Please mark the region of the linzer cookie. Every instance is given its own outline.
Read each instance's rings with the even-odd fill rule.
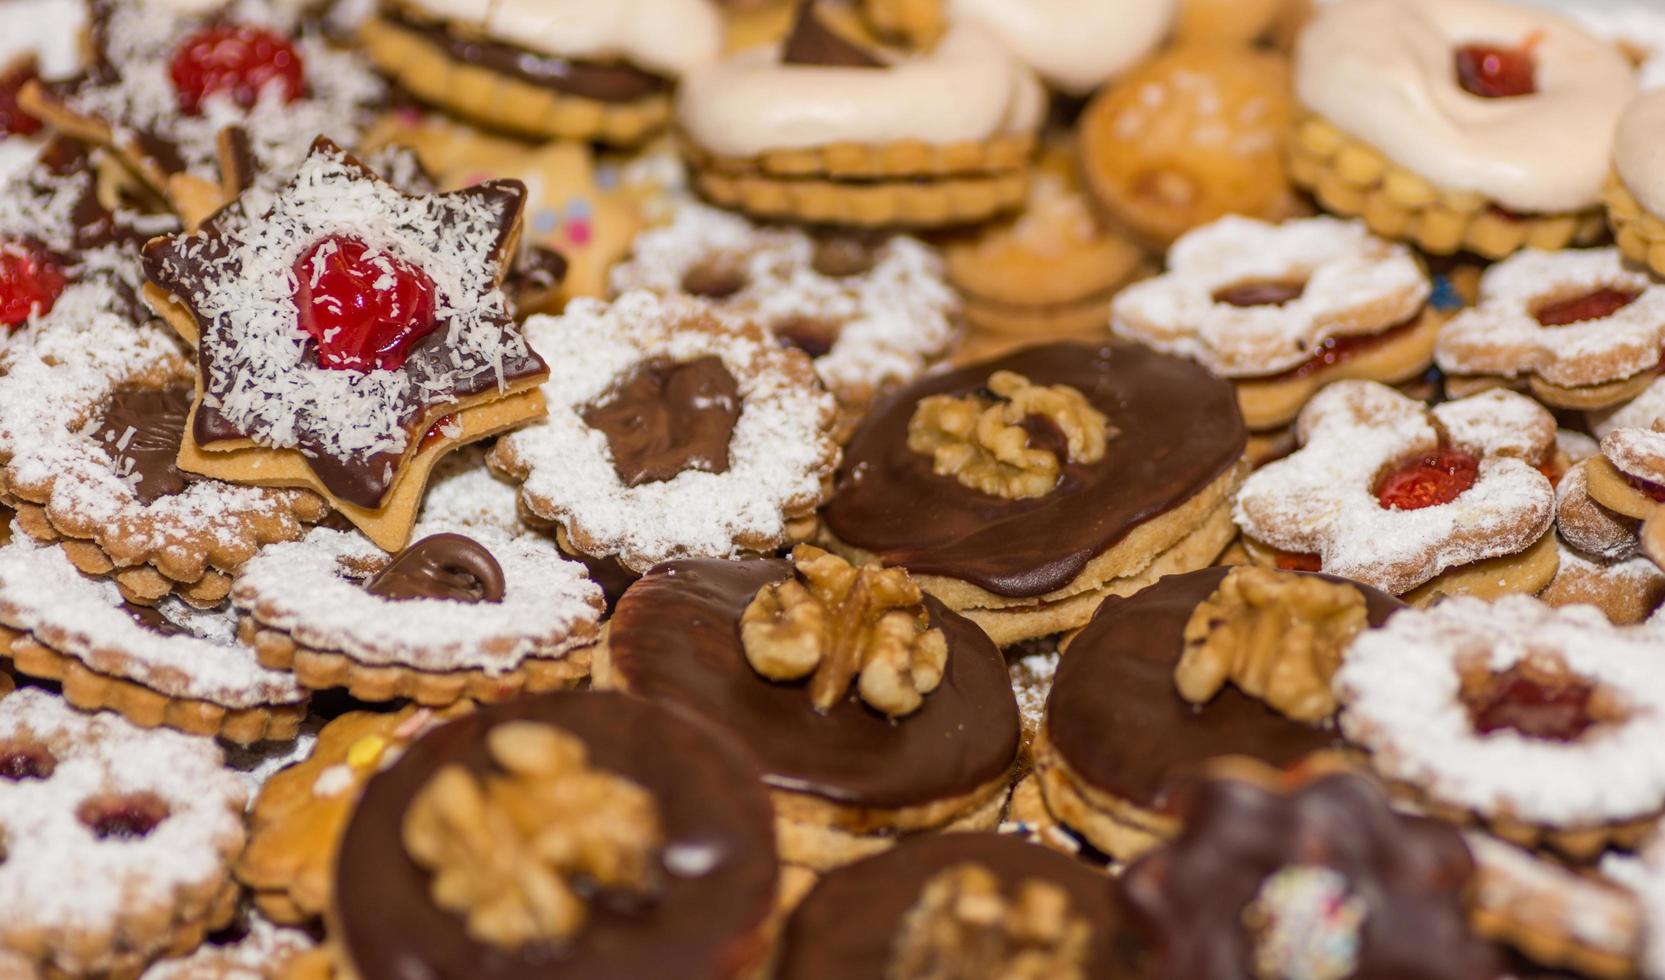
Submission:
[[[297,972],[304,957],[317,957],[317,940],[307,931],[279,926],[257,915],[245,913],[242,921],[211,937],[192,953],[183,957],[158,961],[143,973],[139,980],[266,980],[281,977],[291,980],[300,980],[308,974]]]
[[[1586,464],[1585,477],[1590,500],[1623,523],[1642,522],[1639,533],[1644,551],[1656,562],[1665,557],[1665,548],[1661,548],[1665,525],[1660,504],[1665,501],[1665,382],[1656,382],[1631,403],[1596,419],[1595,428],[1602,433],[1600,454]]]
[[[1113,301],[1111,328],[1119,336],[1168,353],[1189,357],[1235,384],[1247,427],[1258,432],[1288,425],[1311,396],[1331,381],[1358,377],[1393,385],[1419,376],[1428,368],[1442,319],[1428,303],[1431,289],[1427,273],[1408,249],[1372,236],[1361,224],[1320,217],[1273,225],[1232,215],[1184,234],[1168,252],[1166,274],[1126,287]]]
[[[112,583],[83,577],[61,550],[17,536],[0,550],[0,641],[18,674],[61,682],[66,700],[86,710],[111,708],[142,727],[165,726],[245,744],[294,738],[305,712],[307,694],[289,675],[260,668],[253,650],[236,642],[234,618],[226,611],[199,611],[173,598],[151,608],[126,602]]]
[[[246,213],[247,196],[216,214],[195,233],[157,238],[144,247],[148,300],[197,351],[197,389],[179,454],[179,469],[247,485],[313,488],[386,551],[407,545],[419,502],[436,460],[458,445],[483,439],[543,414],[543,399],[537,388],[548,372],[510,318],[500,285],[517,242],[526,190],[518,181],[491,181],[444,195],[404,195],[328,141],[320,138],[298,172],[262,214]]]
[[[186,954],[234,915],[237,892],[228,867],[244,846],[245,789],[212,741],[164,731],[144,731],[111,714],[84,715],[42,690],[23,690],[0,699],[0,829],[6,845],[6,861],[0,865],[0,905],[8,910],[0,924],[0,951],[21,958],[25,976],[134,976],[157,956]]]
[[[937,227],[975,222],[1018,205],[1023,198],[1036,131],[1044,115],[1043,91],[1029,69],[980,27],[956,24],[928,50],[891,51],[864,44],[837,17],[833,4],[802,3],[786,41],[753,47],[687,73],[677,93],[676,122],[695,186],[715,203],[766,218],[789,218],[840,225]]]
[[[1647,626],[1614,627],[1596,610],[1583,607],[1552,609],[1529,597],[1508,597],[1490,605],[1473,599],[1452,599],[1430,610],[1404,613],[1355,641],[1334,681],[1347,738],[1371,751],[1372,765],[1385,777],[1407,787],[1437,812],[1457,820],[1480,821],[1499,836],[1525,846],[1544,845],[1578,859],[1592,859],[1610,844],[1630,846],[1650,832],[1665,804],[1665,768],[1656,763],[1665,675],[1658,669],[1656,633]]]
[[[1554,488],[1541,468],[1553,465],[1556,448],[1555,418],[1531,400],[1508,391],[1491,391],[1430,408],[1385,386],[1368,381],[1342,381],[1325,388],[1303,408],[1296,426],[1301,449],[1249,476],[1236,500],[1233,514],[1253,561],[1278,567],[1325,571],[1367,583],[1420,606],[1448,594],[1487,597],[1540,591],[1555,575]]]
[[[740,217],[694,203],[679,206],[669,225],[639,235],[629,260],[613,268],[610,279],[615,294],[641,288],[667,295],[684,292],[710,300],[719,310],[761,326],[784,343],[809,353],[822,380],[855,412],[883,390],[912,378],[944,353],[955,334],[956,298],[943,280],[942,263],[923,242],[904,236],[876,239],[837,235],[814,236],[794,229],[758,226]]]
[[[1553,12],[1495,0],[1345,0],[1323,7],[1303,31],[1296,46],[1295,92],[1302,111],[1291,144],[1291,174],[1331,212],[1363,218],[1378,235],[1409,240],[1431,253],[1445,255],[1467,250],[1495,260],[1526,247],[1553,250],[1600,236],[1604,225],[1600,196],[1614,143],[1615,126],[1636,88],[1632,68],[1622,52]]]
[[[463,0],[400,0],[382,5],[360,30],[368,55],[406,90],[427,102],[488,125],[542,139],[557,138],[635,145],[664,128],[671,114],[670,93],[679,77],[718,57],[722,43],[721,15],[712,0],[615,0],[600,4],[577,0]]]
[[[1126,861],[1171,837],[1179,825],[1169,810],[1176,790],[1218,756],[1246,756],[1280,768],[1341,747],[1330,718],[1336,708],[1329,684],[1346,647],[1361,631],[1383,623],[1404,605],[1381,591],[1329,576],[1244,567],[1208,569],[1166,578],[1128,598],[1110,598],[1064,649],[1034,749],[1036,775],[1049,813],[1105,853]]]
[[[393,980],[416,968],[435,976],[580,978],[673,976],[713,980],[757,975],[770,951],[778,869],[769,806],[753,763],[729,740],[684,714],[615,693],[560,693],[489,707],[433,730],[410,746],[393,766],[371,779],[341,841],[328,922],[343,970],[364,980]]]
[[[664,563],[642,578],[620,599],[596,659],[596,683],[690,711],[731,732],[759,758],[774,802],[782,859],[821,870],[888,849],[903,835],[940,830],[993,830],[1000,818],[1019,744],[1019,716],[1002,656],[974,624],[922,593],[904,570],[852,565],[819,549],[801,545],[790,560],[693,560]]]
[[[1117,939],[1122,922],[1107,877],[1075,861],[1013,837],[976,833],[923,836],[902,842],[895,849],[829,872],[799,904],[784,928],[775,976],[783,980],[869,980],[880,977],[1047,977],[1059,980],[1112,979],[1133,975],[1118,958]]]
[[[574,551],[594,559],[614,558],[637,575],[660,561],[689,556],[722,557],[768,552],[813,534],[815,509],[824,498],[839,452],[830,434],[836,410],[834,400],[820,388],[807,355],[781,346],[756,327],[730,320],[702,301],[637,291],[610,304],[578,300],[560,317],[533,317],[526,325],[528,339],[552,371],[543,391],[549,405],[548,419],[499,440],[490,457],[490,464],[522,485],[522,504],[535,517],[558,524]]]
[[[834,497],[822,511],[830,547],[856,559],[907,568],[927,592],[980,625],[1001,646],[1078,627],[1108,594],[1130,594],[1163,576],[1207,566],[1232,537],[1229,498],[1243,479],[1245,435],[1232,387],[1191,362],[1130,345],[1055,344],[1020,350],[1005,357],[925,377],[877,404],[847,446]]]
[[[1660,275],[1665,275],[1665,204],[1665,162],[1660,161],[1655,136],[1665,121],[1665,94],[1654,90],[1637,97],[1620,117],[1613,143],[1613,170],[1608,179],[1604,195],[1617,246],[1629,261],[1646,265]]]
[[[1590,496],[1587,473],[1593,462],[1586,458],[1572,465],[1556,484],[1556,524],[1560,556],[1555,578],[1538,596],[1552,606],[1586,604],[1598,607],[1616,624],[1641,623],[1665,598],[1665,574],[1643,554],[1639,534],[1642,522],[1607,508]]]

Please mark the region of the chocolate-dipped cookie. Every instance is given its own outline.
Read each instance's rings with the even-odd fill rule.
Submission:
[[[998,820],[1019,742],[1019,716],[1003,659],[975,625],[919,591],[899,569],[857,568],[815,548],[799,547],[793,560],[687,560],[661,564],[632,586],[618,604],[593,669],[596,682],[690,710],[732,731],[759,756],[774,800],[783,860],[826,869],[889,848],[901,834],[938,829],[991,829]],[[788,662],[801,651],[810,655],[794,665]]]
[[[1244,475],[1245,428],[1231,386],[1192,363],[1130,345],[1047,344],[923,379],[878,404],[847,446],[834,497],[823,511],[829,547],[850,558],[906,567],[931,595],[974,621],[1002,645],[1082,626],[1105,596],[1131,594],[1162,576],[1204,567],[1230,538],[1230,497]]]
[[[344,967],[362,980],[420,976],[449,977],[717,978],[750,975],[769,950],[768,926],[776,892],[777,864],[768,803],[753,764],[729,738],[681,714],[618,693],[557,693],[486,708],[429,732],[369,783],[341,842],[329,921]]]
[[[1329,576],[1248,569],[1211,568],[1165,579],[1132,597],[1108,599],[1061,656],[1034,749],[1037,775],[1049,812],[1105,853],[1127,860],[1172,835],[1175,825],[1167,810],[1176,782],[1218,756],[1243,755],[1276,766],[1291,765],[1316,752],[1339,747],[1341,738],[1329,719],[1336,707],[1328,692],[1328,676],[1306,676],[1307,686],[1288,698],[1292,684],[1249,694],[1242,676],[1200,692],[1191,687],[1210,625],[1244,623],[1250,615],[1288,615],[1290,620],[1275,627],[1280,661],[1263,660],[1246,669],[1291,676],[1300,662],[1289,660],[1301,637],[1336,626],[1326,646],[1336,660],[1350,630],[1381,624],[1403,604],[1384,593]],[[1231,601],[1245,590],[1225,588],[1231,575],[1259,580],[1256,609]],[[1293,597],[1275,595],[1279,588],[1296,592]],[[1251,627],[1225,639],[1242,640]],[[1233,649],[1240,662],[1253,656]],[[1200,672],[1219,682],[1219,673]]]

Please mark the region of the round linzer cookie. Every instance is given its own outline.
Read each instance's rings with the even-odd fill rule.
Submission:
[[[1385,623],[1404,604],[1377,590],[1330,576],[1242,567],[1213,568],[1166,578],[1129,598],[1108,598],[1088,625],[1070,640],[1061,659],[1034,748],[1036,774],[1050,814],[1105,853],[1126,861],[1172,836],[1178,825],[1168,809],[1177,787],[1219,756],[1247,756],[1281,768],[1341,746],[1330,719],[1336,707],[1329,684],[1348,643],[1362,631]]]
[[[393,766],[371,779],[342,840],[328,922],[343,969],[363,980],[393,980],[417,968],[434,976],[575,978],[675,976],[698,980],[747,977],[760,973],[772,946],[772,921],[778,876],[770,808],[754,765],[733,742],[683,714],[614,692],[548,694],[487,708],[433,730],[409,747]]]
[[[1595,428],[1601,434],[1600,453],[1586,464],[1585,477],[1589,498],[1619,521],[1641,522],[1639,532],[1643,550],[1656,564],[1665,558],[1665,508],[1660,507],[1665,501],[1665,380],[1655,382],[1631,403],[1595,420]]]
[[[812,0],[803,4],[784,43],[758,45],[687,73],[678,91],[675,114],[682,152],[691,166],[694,185],[716,204],[772,219],[786,218],[841,225],[938,227],[976,222],[1018,205],[1023,199],[1036,132],[1046,113],[1042,88],[1028,68],[981,27],[956,23],[935,45],[913,51],[881,50],[858,39],[859,29],[840,18],[841,8]]]
[[[1552,250],[1600,236],[1605,227],[1600,195],[1608,173],[1616,123],[1636,89],[1633,71],[1623,52],[1556,13],[1500,0],[1347,0],[1322,7],[1297,40],[1295,91],[1302,113],[1291,144],[1291,174],[1331,212],[1363,218],[1379,235],[1410,240],[1429,253],[1445,255],[1467,250],[1495,260],[1526,247]]]
[[[945,353],[956,332],[957,299],[944,281],[941,261],[926,244],[904,235],[883,239],[834,234],[817,236],[796,229],[761,226],[735,215],[691,202],[679,206],[669,224],[636,237],[631,258],[610,271],[614,295],[643,288],[664,295],[684,293],[705,298],[721,311],[763,327],[781,341],[812,356],[820,378],[855,413],[881,391],[912,378]]]
[[[317,958],[318,940],[308,931],[277,925],[259,916],[245,911],[240,921],[212,936],[188,956],[154,962],[138,980],[261,980],[268,977],[282,977],[292,980],[312,979],[310,974],[298,971],[303,958]]]
[[[933,596],[978,624],[1001,646],[1081,626],[1106,595],[1132,593],[1163,576],[1209,565],[1232,537],[1229,499],[1245,475],[1245,433],[1232,387],[1191,362],[1131,345],[1055,344],[1024,349],[1002,358],[928,376],[878,403],[847,446],[834,497],[822,511],[830,548],[855,559],[907,568]]]
[[[368,56],[410,93],[427,102],[488,125],[543,139],[557,138],[635,146],[663,129],[671,115],[671,92],[679,77],[718,57],[722,46],[722,17],[713,0],[613,0],[600,4],[577,0],[402,0],[386,4],[363,25],[361,33]]]
[[[312,488],[384,550],[397,551],[406,545],[434,463],[456,446],[483,439],[544,414],[540,385],[548,372],[510,317],[501,285],[515,251],[527,190],[519,181],[488,181],[451,193],[406,195],[322,137],[292,179],[273,195],[248,194],[216,213],[193,234],[158,237],[145,245],[146,299],[196,350],[197,384],[178,458],[180,470],[249,485]],[[257,214],[248,210],[269,198],[269,207]]]
[[[1619,249],[1628,260],[1648,267],[1665,276],[1665,161],[1658,152],[1656,135],[1665,124],[1665,91],[1650,91],[1636,98],[1620,118],[1613,144],[1613,169],[1605,190],[1608,217]]]
[[[1584,604],[1598,606],[1615,624],[1641,623],[1665,598],[1665,574],[1643,553],[1639,534],[1642,522],[1601,505],[1589,492],[1587,473],[1594,462],[1588,455],[1574,463],[1556,483],[1556,524],[1560,558],[1555,578],[1538,596],[1553,606]],[[1587,439],[1590,455],[1599,455],[1593,442]]]
[[[1372,765],[1382,775],[1413,790],[1427,806],[1454,820],[1484,823],[1494,834],[1525,846],[1548,846],[1576,859],[1592,859],[1610,845],[1631,846],[1652,830],[1665,806],[1665,769],[1656,750],[1664,728],[1665,674],[1659,667],[1657,630],[1647,626],[1617,627],[1588,607],[1551,608],[1530,597],[1514,596],[1489,604],[1473,599],[1452,599],[1429,610],[1404,613],[1355,641],[1335,679],[1342,729],[1350,740],[1370,751]]]
[[[859,568],[814,547],[800,546],[789,560],[693,560],[664,563],[637,582],[618,603],[595,665],[596,683],[694,712],[731,732],[761,760],[774,803],[783,860],[823,870],[885,850],[906,834],[942,830],[992,830],[999,821],[1021,737],[1018,711],[1002,656],[976,626],[922,593],[902,569]]]
[[[109,707],[144,728],[161,725],[196,734],[215,735],[241,744],[294,738],[305,714],[307,694],[289,674],[261,668],[252,649],[237,643],[235,617],[227,610],[199,611],[173,598],[152,607],[129,604],[112,583],[83,577],[60,549],[17,536],[0,550],[0,641],[18,674],[62,682],[64,696],[75,706],[90,710]]]
[[[1300,450],[1250,475],[1236,499],[1233,516],[1255,563],[1342,575],[1422,605],[1448,595],[1495,596],[1540,591],[1555,575],[1557,552],[1553,533],[1555,491],[1544,471],[1556,462],[1556,425],[1550,413],[1523,395],[1497,389],[1431,408],[1384,385],[1364,380],[1332,383],[1309,402],[1296,422]]]
[[[83,714],[42,690],[28,689],[0,698],[0,837],[5,841],[6,859],[0,866],[0,947],[45,975],[134,976],[155,957],[186,954],[234,916],[237,890],[229,869],[244,845],[245,788],[211,740],[165,731],[144,731],[111,714]]]
[[[1289,425],[1312,395],[1329,382],[1356,377],[1393,385],[1420,376],[1428,368],[1443,317],[1428,302],[1431,290],[1427,272],[1408,248],[1372,236],[1362,224],[1323,217],[1271,224],[1232,215],[1184,234],[1168,252],[1166,274],[1126,287],[1113,301],[1111,327],[1116,335],[1168,353],[1189,357],[1234,383],[1247,427],[1259,433]]]
[[[783,980],[869,980],[880,977],[1022,976],[1111,980],[1134,976],[1118,959],[1117,942],[1121,920],[1108,878],[1078,862],[1012,836],[969,833],[913,837],[889,851],[829,872],[806,896],[784,926],[775,976]]]
[[[385,85],[358,55],[333,46],[298,20],[298,5],[245,0],[98,2],[91,3],[91,65],[74,79],[26,86],[20,102],[28,111],[58,129],[88,142],[109,147],[192,226],[232,198],[254,178],[270,190],[299,167],[314,139],[324,133],[348,146],[355,143],[385,95]]]
[[[701,300],[636,291],[610,304],[576,300],[561,317],[534,317],[526,323],[527,338],[552,371],[543,391],[549,418],[499,440],[488,459],[493,467],[522,485],[522,506],[536,518],[556,523],[570,551],[595,559],[614,558],[635,575],[669,559],[767,553],[814,534],[816,507],[824,500],[839,453],[831,434],[837,403],[820,386],[806,354],[780,345],[756,327],[730,320]]]

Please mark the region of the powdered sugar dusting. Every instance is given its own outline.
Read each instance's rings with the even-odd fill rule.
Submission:
[[[1619,428],[1611,431],[1601,439],[1602,453],[1615,469],[1624,474],[1654,483],[1665,483],[1665,419],[1648,428]]]
[[[1480,832],[1468,831],[1463,836],[1477,866],[1476,901],[1480,908],[1517,920],[1524,915],[1531,918],[1526,924],[1565,933],[1587,947],[1620,956],[1630,956],[1642,927],[1637,905],[1622,888],[1576,872],[1560,864]]]
[[[207,943],[186,957],[158,962],[143,973],[140,980],[265,980],[281,974],[284,966],[289,960],[316,947],[316,942],[306,931],[276,925],[263,917],[250,912],[246,934],[235,942],[223,944]]]
[[[458,448],[441,460],[431,475],[417,520],[432,523],[447,523],[462,527],[491,527],[509,535],[530,533],[519,518],[517,506],[518,492],[516,486],[486,468],[484,448],[470,445]]]
[[[1633,400],[1618,408],[1606,411],[1589,413],[1592,431],[1600,439],[1621,428],[1652,428],[1655,423],[1665,419],[1665,377],[1655,381]]]

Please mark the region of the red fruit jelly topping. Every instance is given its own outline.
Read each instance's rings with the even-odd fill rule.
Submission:
[[[23,111],[19,104],[18,98],[21,90],[27,83],[36,78],[34,66],[26,60],[23,64],[4,72],[0,72],[0,138],[10,135],[30,136],[42,128],[41,122]]]
[[[1313,572],[1320,572],[1322,568],[1321,556],[1313,553],[1304,553],[1282,552],[1277,555],[1275,562],[1277,568],[1288,571]]]
[[[1376,494],[1381,507],[1396,510],[1413,510],[1449,503],[1473,486],[1477,478],[1478,461],[1468,454],[1453,450],[1442,450],[1410,462],[1389,473],[1378,485]]]
[[[318,364],[331,369],[360,371],[400,369],[413,345],[439,326],[435,318],[435,287],[431,279],[420,269],[385,252],[376,251],[359,239],[334,235],[316,243],[304,253],[293,268],[298,282],[295,294],[300,326],[317,341]]]
[[[240,107],[253,108],[267,84],[276,84],[286,102],[296,101],[303,92],[304,64],[295,46],[284,36],[265,29],[246,25],[226,24],[207,28],[186,38],[175,53],[170,68],[170,76],[177,93],[180,110],[189,115],[199,115],[204,100],[211,94],[227,92]]]
[[[1510,48],[1479,44],[1471,44],[1457,49],[1455,56],[1456,73],[1459,85],[1468,93],[1484,98],[1507,98],[1533,94],[1537,91],[1535,79],[1535,59],[1528,45]]]
[[[1660,484],[1627,474],[1622,474],[1629,485],[1643,495],[1656,502],[1665,503],[1665,485]]]
[[[0,241],[0,328],[15,328],[27,322],[32,315],[48,314],[68,283],[68,276],[57,260],[40,248],[24,243]]]
[[[137,840],[146,837],[170,815],[169,808],[164,800],[152,793],[134,793],[92,797],[77,807],[77,817],[99,839]]]
[[[1587,293],[1543,305],[1535,311],[1535,317],[1540,324],[1547,327],[1564,325],[1608,317],[1634,302],[1641,294],[1640,290],[1634,290],[1605,287]]]
[[[1530,738],[1569,742],[1577,739],[1596,722],[1588,710],[1593,688],[1587,683],[1574,677],[1553,681],[1546,681],[1523,670],[1519,664],[1504,672],[1494,673],[1481,692],[1468,699],[1470,714],[1475,730],[1483,734],[1508,729]]]

